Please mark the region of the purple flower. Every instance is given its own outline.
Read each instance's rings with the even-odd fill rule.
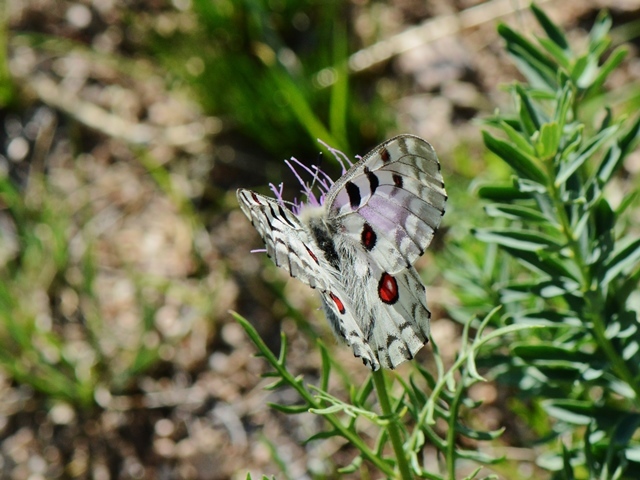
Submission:
[[[295,198],[293,202],[286,201],[283,197],[283,192],[284,184],[281,183],[277,186],[270,182],[269,186],[279,204],[286,208],[290,208],[294,214],[299,215],[300,211],[306,207],[318,207],[323,205],[327,195],[334,183],[330,176],[320,169],[319,165],[312,165],[309,167],[298,161],[294,156],[289,160],[284,161],[298,180],[301,186],[301,193],[307,199],[301,200]],[[334,157],[340,165],[342,169],[343,176],[353,164],[346,154],[326,144],[325,142],[318,140]],[[303,179],[303,177],[308,174],[311,178],[310,182]],[[300,173],[297,169],[301,169]]]

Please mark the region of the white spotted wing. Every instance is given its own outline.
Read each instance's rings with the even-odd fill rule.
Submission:
[[[239,189],[236,194],[242,210],[250,220],[264,241],[268,256],[274,261],[276,265],[286,270],[290,276],[297,278],[313,288],[317,288],[321,291],[326,291],[330,289],[337,273],[318,248],[314,239],[308,230],[292,212],[273,199],[245,189]]]
[[[324,206],[303,208],[298,217],[277,201],[243,189],[238,190],[238,202],[265,242],[268,255],[281,267],[310,286],[319,289],[327,317],[332,328],[371,369],[392,368],[413,357],[428,340],[430,312],[427,307],[425,289],[417,272],[412,265],[428,246],[440,223],[447,198],[438,160],[433,148],[426,141],[411,135],[401,135],[382,143],[352,167],[328,190]]]

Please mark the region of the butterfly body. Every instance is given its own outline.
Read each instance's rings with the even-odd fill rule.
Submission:
[[[297,216],[281,202],[244,189],[238,189],[238,198],[241,208],[262,236],[269,256],[292,276],[319,290],[326,315],[334,333],[352,347],[354,353],[371,369],[392,368],[412,357],[428,341],[430,312],[427,307],[425,289],[413,264],[430,242],[444,212],[446,197],[438,160],[432,147],[418,136],[402,135],[383,143],[350,168],[328,191],[323,206],[303,207]]]

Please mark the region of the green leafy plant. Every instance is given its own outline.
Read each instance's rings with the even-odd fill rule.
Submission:
[[[96,380],[92,372],[80,367],[79,359],[64,354],[64,342],[51,331],[51,326],[45,321],[38,321],[38,311],[43,294],[51,289],[60,271],[69,260],[65,237],[66,223],[57,203],[56,210],[50,208],[53,204],[40,204],[35,199],[42,185],[35,177],[30,186],[29,200],[19,193],[6,177],[0,180],[0,200],[6,207],[16,226],[16,246],[12,249],[3,248],[12,252],[4,259],[5,263],[0,271],[0,367],[20,383],[26,384],[50,396],[84,406],[92,404]]]
[[[554,478],[637,478],[640,474],[640,444],[637,429],[640,424],[640,333],[638,329],[638,283],[640,279],[640,241],[627,215],[638,193],[637,187],[622,186],[618,175],[625,159],[637,145],[640,134],[640,119],[615,118],[610,108],[604,108],[599,123],[583,116],[582,109],[588,100],[597,101],[608,75],[622,62],[627,50],[621,46],[608,53],[611,18],[604,12],[598,17],[590,33],[585,54],[573,51],[563,33],[535,4],[531,9],[546,35],[534,43],[504,24],[497,29],[527,82],[510,85],[516,112],[513,116],[499,113],[486,122],[502,134],[483,132],[486,147],[511,167],[513,175],[510,183],[486,185],[478,190],[481,197],[490,201],[485,210],[500,226],[475,230],[476,238],[488,244],[491,252],[476,283],[482,285],[474,304],[490,304],[492,299],[502,302],[505,314],[496,325],[544,324],[550,328],[523,335],[500,360],[499,378],[516,385],[525,411],[540,408],[547,414],[546,427],[557,448],[538,458],[538,464],[554,472]],[[607,193],[618,187],[627,189],[619,205],[613,206]]]
[[[416,365],[417,374],[405,380],[398,376],[387,375],[381,370],[372,373],[362,385],[356,386],[345,380],[349,396],[348,402],[337,398],[328,391],[329,381],[335,365],[323,343],[318,342],[322,357],[321,377],[316,385],[305,384],[303,378],[292,373],[287,366],[287,338],[283,333],[280,354],[274,355],[251,324],[239,315],[234,315],[258,349],[258,355],[264,357],[274,370],[263,375],[276,380],[267,389],[288,387],[295,390],[301,401],[295,405],[269,404],[272,408],[291,415],[310,412],[325,419],[327,427],[308,438],[307,442],[341,436],[358,452],[350,465],[340,468],[341,473],[356,472],[367,461],[380,472],[391,478],[409,479],[414,478],[442,479],[455,478],[459,460],[468,460],[481,464],[492,464],[501,461],[481,452],[460,447],[459,440],[463,437],[477,441],[489,441],[498,437],[503,431],[484,432],[470,428],[461,421],[464,412],[477,408],[482,402],[472,402],[466,395],[470,386],[484,379],[477,372],[475,359],[486,344],[493,343],[502,336],[523,329],[531,329],[529,325],[509,325],[484,334],[485,328],[497,313],[497,308],[480,322],[474,340],[469,337],[470,322],[463,331],[461,348],[454,363],[449,369],[445,369],[436,344],[433,348],[437,372],[435,376],[422,367]],[[365,419],[377,426],[378,434],[372,447],[360,438],[356,424],[357,419]],[[442,459],[441,465],[425,465],[421,454],[427,443],[437,449]],[[435,426],[437,421],[443,422],[448,426],[444,433]],[[481,466],[464,478],[476,479]],[[389,457],[384,450],[389,443],[395,455]]]

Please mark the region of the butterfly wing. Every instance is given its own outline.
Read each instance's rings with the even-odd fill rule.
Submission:
[[[265,242],[268,255],[291,275],[320,290],[326,315],[336,335],[352,347],[355,355],[362,358],[365,364],[375,371],[380,367],[392,368],[412,357],[428,341],[430,312],[427,308],[424,286],[412,264],[426,249],[439,225],[447,198],[437,157],[432,147],[416,136],[402,135],[380,145],[351,168],[328,192],[324,211],[311,222],[307,216],[304,226],[294,214],[274,200],[243,189],[238,190],[238,202]]]
[[[369,292],[376,292],[382,301],[372,301],[373,311],[371,316],[375,321],[373,328],[372,338],[369,343],[376,352],[380,364],[385,368],[394,368],[406,360],[412,359],[419,350],[428,342],[430,313],[426,304],[426,292],[418,273],[412,266],[392,276],[388,273],[377,270],[376,265],[372,264],[372,279],[374,284],[369,288]],[[387,296],[380,294],[386,288]]]
[[[361,358],[364,364],[373,370],[378,370],[380,366],[377,354],[370,343],[372,330],[370,323],[354,316],[357,312],[354,303],[354,298],[344,295],[340,287],[336,285],[333,292],[321,292],[321,297],[326,317],[336,337],[342,340],[351,347],[355,356]]]
[[[352,299],[346,295],[341,273],[325,259],[325,254],[310,237],[309,232],[294,214],[274,200],[245,189],[238,189],[237,196],[241,209],[250,220],[264,241],[268,255],[278,266],[287,270],[292,277],[297,278],[314,288],[319,288],[328,320],[336,336],[352,347],[355,355],[362,358],[365,364],[374,370],[379,368],[379,364],[366,339],[369,333],[362,330],[362,322],[355,319],[356,311],[352,306]],[[363,295],[357,291],[356,296]]]
[[[428,340],[430,313],[427,307],[425,289],[417,272],[411,265],[424,253],[440,223],[447,198],[437,156],[429,143],[415,136],[401,135],[380,145],[354,165],[334,186],[328,194],[326,204],[328,220],[335,226],[337,250],[346,258],[353,258],[354,264],[362,264],[366,275],[355,275],[355,282],[345,277],[345,290],[355,293],[352,297],[355,320],[363,337],[357,341],[352,340],[352,344],[365,343],[372,351],[375,359],[369,365],[375,370],[378,364],[385,368],[393,368],[416,354]],[[333,308],[334,323],[346,317]]]
[[[335,283],[332,292],[321,292],[325,313],[336,336],[352,347],[355,356],[361,357],[365,365],[375,371],[381,366],[385,368],[394,368],[406,360],[413,358],[428,340],[430,313],[426,305],[425,289],[416,270],[412,266],[393,276],[382,271],[378,265],[368,263],[366,257],[352,257],[353,263],[348,275],[342,276],[342,282]],[[350,295],[344,295],[343,291],[349,291]],[[384,295],[378,294],[381,290],[385,291]]]
[[[238,189],[237,196],[241,209],[250,220],[264,241],[268,256],[274,261],[276,265],[286,270],[292,277],[297,278],[313,288],[318,288],[323,291],[329,291],[332,283],[331,274],[335,269],[330,265],[320,253],[297,217],[289,210],[283,207],[275,200],[245,189]]]
[[[410,135],[401,135],[384,142],[354,165],[332,188],[327,197],[326,203],[329,219],[340,226],[341,232],[369,253],[386,273],[395,274],[405,269],[424,253],[440,223],[447,197],[438,159],[431,145],[418,137]]]

